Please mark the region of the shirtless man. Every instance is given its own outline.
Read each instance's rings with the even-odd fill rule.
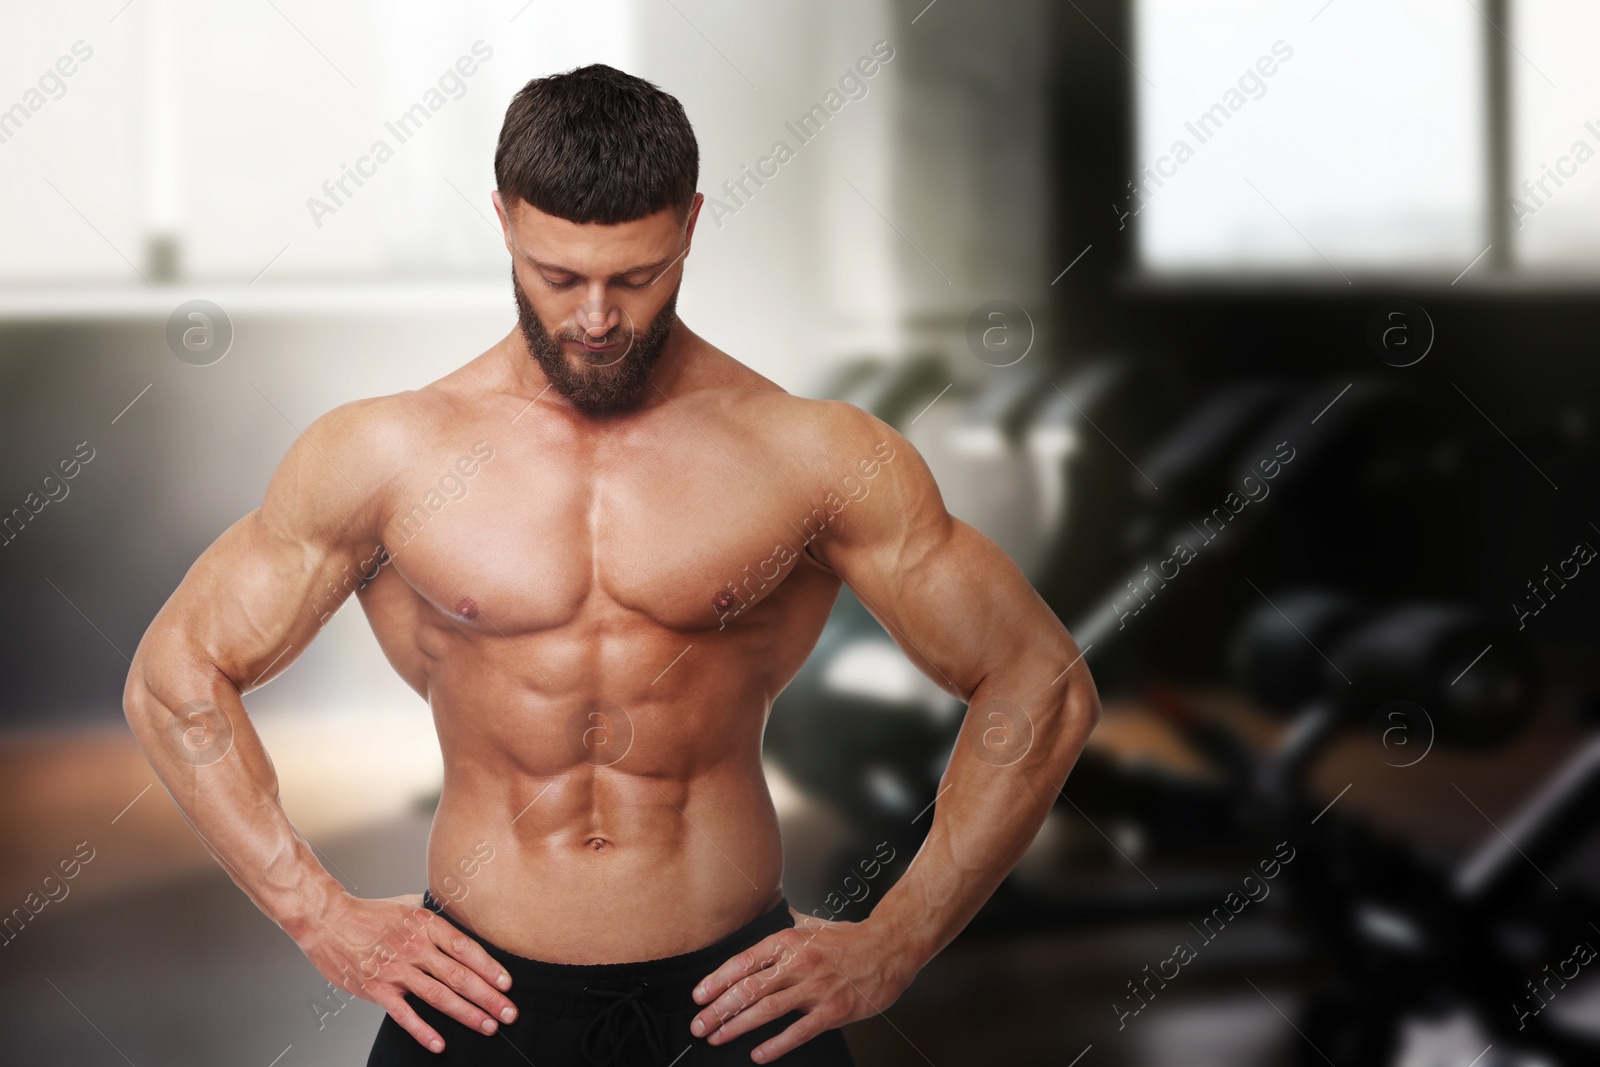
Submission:
[[[260,505],[206,549],[148,629],[127,680],[125,714],[164,784],[217,861],[330,982],[387,1010],[368,1063],[601,1063],[852,1062],[837,1027],[884,1010],[972,917],[1029,845],[1100,713],[1096,694],[1073,641],[1012,562],[988,539],[947,513],[927,467],[900,433],[852,405],[795,397],[690,332],[673,310],[699,210],[697,143],[679,102],[648,83],[601,65],[530,82],[510,104],[496,155],[496,207],[512,262],[519,326],[486,352],[423,389],[342,405],[314,422],[287,452]],[[864,921],[822,923],[789,910],[781,891],[781,837],[759,757],[769,707],[813,648],[843,581],[849,584],[921,670],[970,705],[925,842],[907,871]],[[274,770],[240,698],[286,668],[353,588],[388,660],[433,709],[445,778],[427,852],[427,894],[357,899],[325,870],[281,810]]]

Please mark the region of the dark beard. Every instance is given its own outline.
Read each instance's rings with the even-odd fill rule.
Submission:
[[[572,358],[562,345],[561,339],[581,340],[583,333],[563,327],[558,337],[551,335],[543,326],[512,271],[513,289],[518,311],[519,326],[532,355],[554,388],[582,411],[591,414],[615,413],[632,405],[644,388],[654,367],[659,360],[676,321],[675,309],[678,286],[647,329],[638,333],[635,324],[623,323],[604,339],[608,342],[632,340],[621,356],[611,352],[599,354],[598,359],[586,359],[587,352]]]

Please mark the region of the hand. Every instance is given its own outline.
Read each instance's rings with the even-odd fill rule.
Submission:
[[[421,1044],[437,1053],[444,1049],[443,1038],[406,1003],[405,994],[410,991],[441,1012],[484,1034],[497,1032],[496,1016],[508,1024],[516,1019],[516,1008],[499,990],[510,989],[510,977],[482,946],[443,917],[421,906],[421,894],[374,900],[345,896],[339,899],[315,926],[296,938],[299,947],[325,978],[348,992],[378,1004]]]
[[[708,1006],[691,1021],[691,1032],[716,1046],[798,1009],[805,1016],[751,1052],[754,1062],[769,1063],[827,1030],[874,1015],[889,1007],[910,983],[916,972],[894,949],[895,943],[868,919],[862,922],[828,922],[790,910],[799,925],[768,937],[729,960],[695,987],[694,1002]]]

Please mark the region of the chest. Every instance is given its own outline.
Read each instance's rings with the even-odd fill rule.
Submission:
[[[810,566],[800,555],[816,528],[806,491],[779,467],[751,460],[737,466],[713,441],[673,448],[619,448],[604,452],[494,446],[481,451],[474,465],[440,461],[438,472],[421,466],[394,488],[384,539],[394,570],[427,602],[455,625],[512,635],[540,632],[581,622],[599,628],[641,618],[677,631],[725,629],[777,594],[795,568]]]

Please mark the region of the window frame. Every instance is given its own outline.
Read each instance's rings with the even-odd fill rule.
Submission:
[[[1057,278],[1050,291],[1068,352],[1139,352],[1175,358],[1178,372],[1283,370],[1283,349],[1290,346],[1304,371],[1352,369],[1352,351],[1363,352],[1366,321],[1379,305],[1404,301],[1427,307],[1441,338],[1463,362],[1480,368],[1513,352],[1521,359],[1549,362],[1573,386],[1600,397],[1600,369],[1581,365],[1581,353],[1600,333],[1600,274],[1543,276],[1541,270],[1512,268],[1511,168],[1509,42],[1495,27],[1506,28],[1510,0],[1479,0],[1485,17],[1485,114],[1489,253],[1457,282],[1408,273],[1355,275],[1347,285],[1312,274],[1281,273],[1264,278],[1232,270],[1203,273],[1146,272],[1139,264],[1132,217],[1119,225],[1116,206],[1136,166],[1136,74],[1131,62],[1135,0],[1079,0],[1054,8],[1051,142],[1048,163],[1056,191],[1053,253],[1063,266],[1084,252],[1081,263]]]

